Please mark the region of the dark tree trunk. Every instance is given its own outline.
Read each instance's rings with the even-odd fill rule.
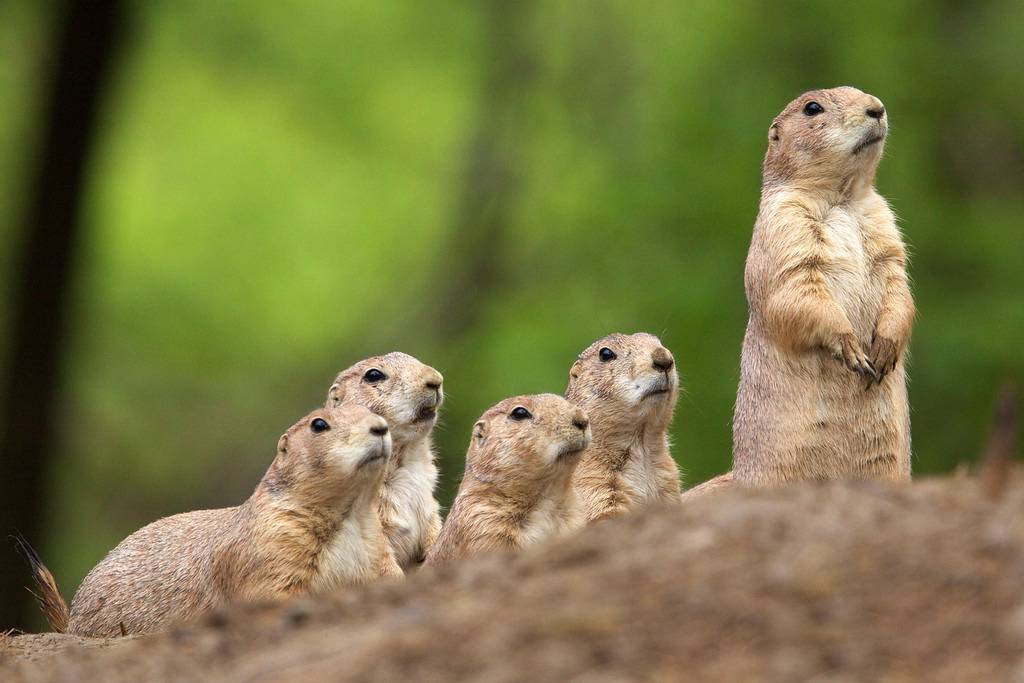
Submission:
[[[4,535],[18,531],[34,544],[40,542],[47,466],[55,448],[57,393],[60,387],[61,354],[68,315],[68,293],[80,230],[80,207],[86,169],[95,136],[98,108],[123,28],[123,5],[119,0],[71,1],[58,6],[53,38],[54,56],[41,125],[40,144],[25,212],[22,251],[14,261],[10,326],[11,336],[5,381],[0,394],[0,520],[0,530]],[[24,628],[29,620],[28,572],[14,557],[12,546],[0,563],[0,628]]]
[[[473,326],[488,295],[498,288],[502,275],[500,254],[505,243],[516,202],[521,161],[523,102],[537,70],[530,28],[533,3],[492,0],[483,9],[487,51],[484,56],[486,66],[478,125],[468,146],[462,186],[452,232],[437,281],[444,283],[425,329],[433,327],[435,338],[449,341],[462,335]]]

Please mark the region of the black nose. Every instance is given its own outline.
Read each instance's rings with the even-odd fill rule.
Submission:
[[[378,436],[385,436],[388,432],[388,426],[375,426],[370,428],[371,434]]]
[[[573,425],[580,430],[584,430],[588,427],[589,423],[588,419],[582,418],[575,418],[572,422]]]
[[[665,348],[658,348],[652,355],[652,365],[657,369],[663,371],[667,371],[672,368],[674,364],[674,360],[671,354]]]
[[[879,107],[868,108],[865,113],[870,117],[874,119],[881,119],[885,112],[884,107],[879,106]]]
[[[425,383],[428,389],[437,390],[440,388],[441,384],[438,382],[429,381]]]

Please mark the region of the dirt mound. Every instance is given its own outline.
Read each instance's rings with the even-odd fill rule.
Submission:
[[[655,510],[592,527],[572,539],[515,556],[494,556],[412,576],[408,581],[280,605],[242,607],[160,636],[123,639],[101,650],[72,643],[61,651],[30,661],[20,660],[40,636],[10,639],[0,678],[6,681],[193,681],[392,680],[445,681],[796,680],[1003,680],[1024,674],[1024,483],[1014,482],[999,501],[990,501],[973,481],[949,479],[900,487],[869,483],[809,485],[773,491],[725,493],[696,500],[679,510]]]

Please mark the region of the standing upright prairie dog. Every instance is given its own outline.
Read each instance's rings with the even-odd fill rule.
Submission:
[[[890,208],[873,186],[887,131],[887,118],[882,101],[853,87],[806,92],[788,105],[772,123],[764,162],[762,198],[746,265],[745,284],[750,316],[742,349],[741,374],[733,425],[733,481],[740,486],[759,486],[806,479],[872,478],[904,481],[911,477],[910,430],[904,362],[915,312],[906,272],[907,254]]]
[[[279,440],[275,459],[250,498],[238,507],[182,513],[153,522],[125,539],[87,575],[68,609],[50,572],[30,553],[44,608],[54,629],[78,635],[102,637],[155,632],[234,600],[264,600],[330,590],[341,586],[368,582],[381,577],[402,575],[385,538],[376,513],[376,502],[386,465],[391,453],[391,439],[385,420],[359,405],[348,405],[314,411],[291,427]]]
[[[574,475],[574,485],[590,521],[616,516],[636,507],[658,501],[678,502],[680,495],[680,472],[669,451],[668,432],[678,394],[678,377],[673,357],[656,336],[643,333],[628,335],[615,333],[596,341],[580,354],[571,369],[565,398],[587,411],[592,423],[593,439]]]
[[[554,394],[510,397],[486,411],[475,425],[466,458],[466,468],[456,499],[439,536],[427,559],[427,564],[435,565],[486,551],[518,549],[549,537],[578,529],[585,521],[571,484],[571,477],[580,455],[590,442],[589,420],[582,410]]]
[[[385,473],[378,509],[382,525],[399,565],[407,572],[423,562],[441,527],[440,509],[434,495],[438,477],[431,437],[443,399],[442,374],[405,353],[393,352],[388,354],[364,359],[338,374],[328,393],[327,406],[353,401],[365,406],[388,421],[392,434],[393,452]]]

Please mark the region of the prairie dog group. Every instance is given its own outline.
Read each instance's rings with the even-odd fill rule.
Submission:
[[[427,563],[438,564],[484,551],[519,549],[595,521],[616,516],[655,502],[678,503],[680,498],[680,473],[668,450],[668,430],[678,394],[678,376],[672,354],[652,335],[641,333],[629,335],[614,333],[593,343],[573,362],[565,398],[549,394],[508,398],[487,411],[476,424],[466,458],[466,469],[455,501]]]
[[[458,494],[444,524],[434,492],[439,478],[431,436],[444,398],[442,373],[399,351],[367,358],[338,373],[328,391],[325,406],[297,422],[279,440],[276,456],[252,496],[237,507],[184,513],[156,521],[129,536],[88,574],[68,609],[48,571],[30,551],[43,600],[56,629],[93,636],[149,633],[237,600],[264,600],[338,589],[494,551],[521,549],[651,504],[670,503],[732,487],[766,486],[801,480],[872,478],[898,481],[910,479],[910,431],[905,362],[915,311],[906,273],[907,253],[891,210],[873,185],[888,130],[887,114],[880,100],[851,87],[806,92],[788,105],[772,123],[764,162],[761,201],[743,277],[749,310],[733,424],[733,469],[683,494],[680,471],[670,451],[669,434],[680,385],[675,358],[656,336],[644,333],[607,335],[587,347],[572,364],[564,396],[541,394],[507,397],[485,412],[473,427]]]
[[[591,421],[584,409],[553,393],[505,399],[483,414],[474,426],[462,486],[443,529],[434,490],[438,475],[430,436],[443,400],[443,375],[409,355],[397,352],[367,358],[338,373],[328,392],[325,407],[300,420],[280,438],[275,459],[250,499],[235,508],[189,512],[158,520],[129,536],[89,573],[68,609],[49,570],[30,552],[46,609],[55,629],[89,636],[150,633],[237,600],[264,600],[325,591],[386,577],[397,577],[425,562],[437,564],[486,551],[518,549],[580,528],[589,519],[613,515],[658,498],[665,487],[678,491],[678,471],[665,469],[667,429],[678,386],[672,355],[653,336],[615,334],[600,341],[601,352],[584,352],[573,366],[568,394],[590,406],[599,420],[601,440],[591,453]],[[573,476],[585,452],[593,472],[607,473],[598,501],[613,487],[624,487],[624,502],[593,515],[579,496],[595,497],[587,477],[581,485]],[[631,461],[620,466],[605,462],[625,432],[640,438],[626,443]],[[618,363],[609,365],[609,345],[616,349]]]

